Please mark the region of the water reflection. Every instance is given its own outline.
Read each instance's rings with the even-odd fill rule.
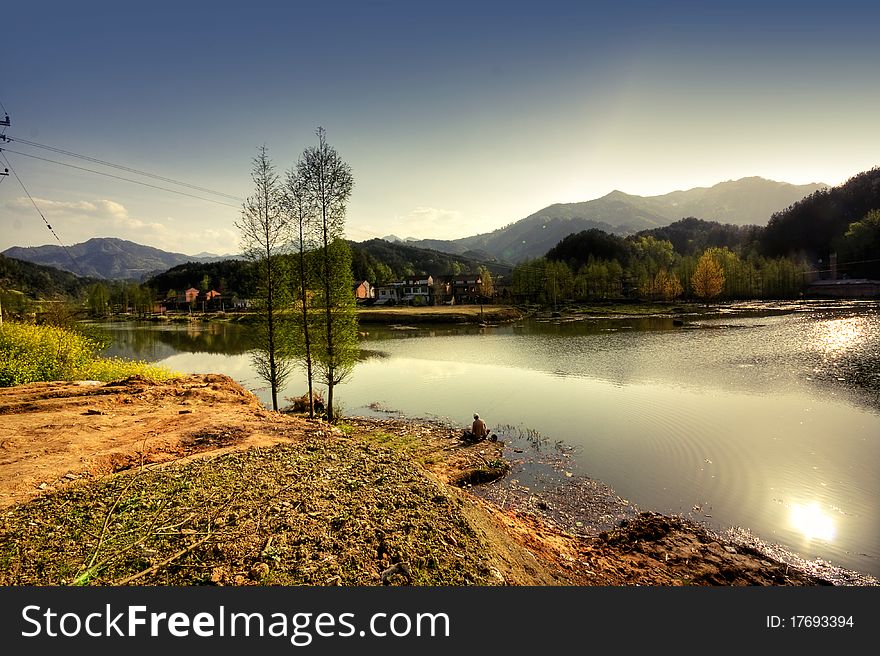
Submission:
[[[808,505],[795,504],[791,506],[790,519],[791,525],[808,541],[816,539],[829,542],[835,538],[835,526],[831,517],[822,511],[817,502],[813,502]]]
[[[336,391],[345,414],[376,414],[380,407],[394,408],[406,416],[442,418],[465,425],[476,408],[494,426],[522,426],[576,449],[573,471],[603,481],[644,509],[686,514],[700,508],[704,520],[717,527],[746,526],[765,539],[785,545],[810,558],[820,557],[839,565],[880,576],[880,512],[875,501],[880,495],[877,465],[880,459],[880,305],[806,305],[770,312],[695,318],[691,328],[674,326],[669,318],[620,319],[588,318],[573,322],[525,322],[494,327],[460,326],[420,326],[412,331],[362,325],[362,357],[350,379]],[[227,373],[268,401],[247,355],[246,329],[235,324],[201,327],[117,327],[116,354],[155,360],[180,371]],[[304,375],[296,371],[281,396],[299,396],[307,389]]]
[[[814,348],[829,354],[835,354],[858,346],[864,343],[868,336],[870,323],[868,317],[849,317],[849,318],[824,321],[817,324],[814,333]]]
[[[183,324],[160,324],[145,322],[120,322],[101,325],[102,330],[110,335],[112,342],[106,354],[110,356],[116,356],[151,361],[159,361],[179,353],[201,353],[234,355],[246,353],[252,346],[248,337],[248,330],[240,325],[218,322],[190,322]]]

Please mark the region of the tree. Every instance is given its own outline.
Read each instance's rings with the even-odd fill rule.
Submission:
[[[211,290],[210,278],[206,273],[200,281],[199,288],[202,293],[202,311],[205,312],[206,310],[207,293]]]
[[[665,301],[669,301],[679,296],[683,293],[683,289],[678,277],[674,272],[668,272],[665,268],[661,268],[658,272],[654,279],[654,289],[656,294],[662,297]]]
[[[545,270],[544,290],[546,299],[553,305],[554,309],[558,307],[559,302],[569,298],[574,290],[574,277],[568,265],[563,262],[557,261],[548,261]]]
[[[107,313],[109,298],[109,292],[105,284],[99,282],[94,284],[89,291],[88,297],[89,305],[92,315],[98,317],[104,317]]]
[[[253,195],[248,197],[243,204],[241,220],[235,223],[242,236],[241,244],[245,256],[255,263],[258,273],[258,287],[257,298],[261,319],[256,332],[257,347],[251,355],[258,374],[270,384],[273,410],[278,410],[277,394],[279,389],[290,372],[289,360],[284,353],[280,322],[286,299],[284,291],[282,250],[286,233],[286,221],[281,209],[281,192],[277,174],[268,154],[267,146],[261,146],[252,162]]]
[[[350,271],[351,261],[351,250],[345,239],[335,239],[326,250],[318,249],[315,253],[318,260],[316,268],[321,283],[314,289],[314,303],[320,310],[330,306],[330,330],[320,329],[314,331],[314,357],[319,381],[327,386],[327,419],[332,422],[336,415],[333,392],[335,386],[345,381],[354,369],[359,353],[357,332],[358,326],[356,304]],[[322,277],[327,257],[330,261],[327,270],[331,277],[329,285],[325,285]],[[326,317],[325,313],[320,311],[314,315],[319,320]],[[328,344],[327,339],[332,339],[332,350]],[[331,297],[325,297],[329,287]]]
[[[320,300],[324,307],[323,352],[316,355],[322,369],[323,378],[328,387],[327,417],[331,422],[334,417],[333,391],[335,385],[342,381],[350,370],[345,365],[347,354],[357,339],[356,314],[352,305],[350,317],[347,313],[348,298],[353,298],[351,271],[351,256],[347,244],[330,249],[332,245],[343,237],[346,205],[352,191],[354,182],[350,166],[343,161],[335,149],[327,144],[325,130],[319,127],[316,132],[319,145],[306,148],[295,169],[310,203],[314,205],[320,260],[318,275],[321,285]],[[353,317],[355,328],[353,332],[348,327]],[[337,269],[345,265],[344,271]]]
[[[295,269],[292,281],[295,294],[299,301],[301,312],[301,325],[293,334],[302,336],[302,341],[296,340],[293,353],[298,354],[306,369],[308,389],[308,409],[310,418],[314,418],[313,363],[310,333],[310,318],[309,307],[311,296],[310,288],[313,282],[313,267],[307,255],[314,246],[313,239],[315,231],[315,208],[302,179],[294,169],[287,172],[285,195],[285,204],[295,256]]]
[[[843,237],[838,250],[840,254],[839,263],[839,268],[851,277],[867,277],[872,278],[880,276],[880,264],[877,260],[877,255],[880,251],[880,210],[875,209],[869,212],[859,221],[851,223]]]
[[[481,277],[480,294],[490,300],[494,297],[495,291],[494,280],[490,271],[485,267],[480,267],[479,271]]]
[[[548,262],[545,258],[537,258],[533,260],[525,260],[516,265],[511,274],[512,285],[513,291],[517,298],[529,302],[536,302],[543,293]]]
[[[708,251],[703,253],[698,262],[691,280],[691,287],[694,294],[705,301],[708,306],[709,301],[719,295],[724,287],[724,275],[722,267],[715,259],[711,253]]]

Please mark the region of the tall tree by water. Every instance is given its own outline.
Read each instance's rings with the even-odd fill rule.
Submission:
[[[710,300],[718,296],[722,291],[724,287],[724,273],[721,266],[709,251],[703,253],[698,262],[691,280],[691,287],[694,294],[705,301],[708,306]]]
[[[351,251],[348,243],[343,239],[334,239],[325,253],[322,248],[315,251],[319,261],[315,268],[321,281],[314,289],[314,304],[321,309],[331,306],[329,316],[330,330],[319,329],[314,331],[313,350],[318,380],[327,386],[327,419],[333,421],[338,415],[333,393],[335,386],[345,381],[350,375],[356,363],[359,351],[357,336],[358,327],[356,307],[351,271]],[[323,281],[325,257],[330,259],[326,269],[330,277],[329,286]],[[326,320],[326,313],[320,311],[312,314],[317,318]],[[332,351],[328,346],[327,339],[332,339]],[[325,295],[329,288],[331,295],[328,299]]]
[[[328,388],[327,418],[332,421],[334,417],[333,390],[351,369],[344,365],[353,343],[356,349],[356,314],[354,308],[351,272],[351,256],[347,244],[331,247],[343,238],[346,207],[353,188],[354,181],[350,166],[342,160],[337,151],[327,143],[325,130],[319,127],[316,132],[318,139],[318,145],[306,148],[295,170],[315,209],[318,245],[321,254],[318,269],[324,313],[323,340],[321,351],[316,356],[322,369],[322,376]],[[349,328],[353,318],[355,331]]]
[[[285,351],[281,322],[282,312],[289,299],[284,282],[284,264],[282,254],[286,239],[286,219],[281,207],[282,195],[278,176],[268,154],[267,146],[261,146],[252,164],[252,177],[255,192],[244,201],[240,221],[235,223],[241,234],[241,244],[245,256],[255,263],[258,274],[258,286],[257,297],[260,320],[256,336],[257,345],[252,357],[257,373],[270,385],[273,411],[278,409],[277,393],[290,372],[290,362]]]
[[[295,334],[293,352],[306,369],[308,389],[308,409],[310,418],[314,418],[313,361],[310,328],[311,316],[309,309],[313,295],[311,291],[314,281],[314,273],[313,258],[309,257],[309,252],[315,248],[316,222],[314,199],[308,194],[302,179],[294,168],[287,173],[285,193],[285,210],[288,215],[288,222],[294,254],[294,267],[291,281],[294,293],[300,306],[301,326],[297,326],[291,333]]]

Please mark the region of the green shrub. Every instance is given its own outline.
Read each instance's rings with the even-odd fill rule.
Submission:
[[[175,375],[169,370],[144,363],[127,361],[115,358],[99,358],[98,353],[107,345],[99,340],[71,329],[48,325],[36,325],[14,322],[5,322],[0,329],[0,386],[10,386],[40,381],[84,379],[110,381],[138,374],[159,380],[167,380]]]

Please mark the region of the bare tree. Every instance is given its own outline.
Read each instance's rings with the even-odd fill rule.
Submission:
[[[278,410],[277,392],[290,372],[290,365],[283,348],[283,341],[280,337],[281,312],[285,304],[283,261],[281,257],[286,237],[286,218],[281,210],[282,195],[277,173],[269,157],[266,146],[262,146],[253,160],[252,173],[254,192],[243,204],[241,220],[235,223],[242,236],[242,246],[245,256],[257,264],[259,279],[258,300],[262,310],[257,349],[252,354],[253,361],[259,375],[270,384],[273,410]]]
[[[343,237],[346,205],[352,191],[354,182],[350,166],[343,161],[335,149],[327,144],[325,130],[319,126],[316,132],[319,145],[306,148],[297,166],[297,174],[315,209],[318,244],[321,254],[318,274],[322,285],[322,300],[325,312],[325,332],[326,340],[318,357],[323,370],[324,381],[328,385],[327,414],[328,420],[332,421],[334,416],[333,395],[334,385],[341,381],[340,374],[348,367],[342,367],[343,361],[347,360],[351,341],[348,316],[342,321],[334,323],[334,310],[338,311],[341,320],[347,311],[347,295],[354,295],[350,284],[340,284],[344,277],[338,269],[347,263],[350,268],[350,253],[348,258],[335,256],[343,246],[331,249],[332,244]],[[351,280],[350,269],[346,280]]]

